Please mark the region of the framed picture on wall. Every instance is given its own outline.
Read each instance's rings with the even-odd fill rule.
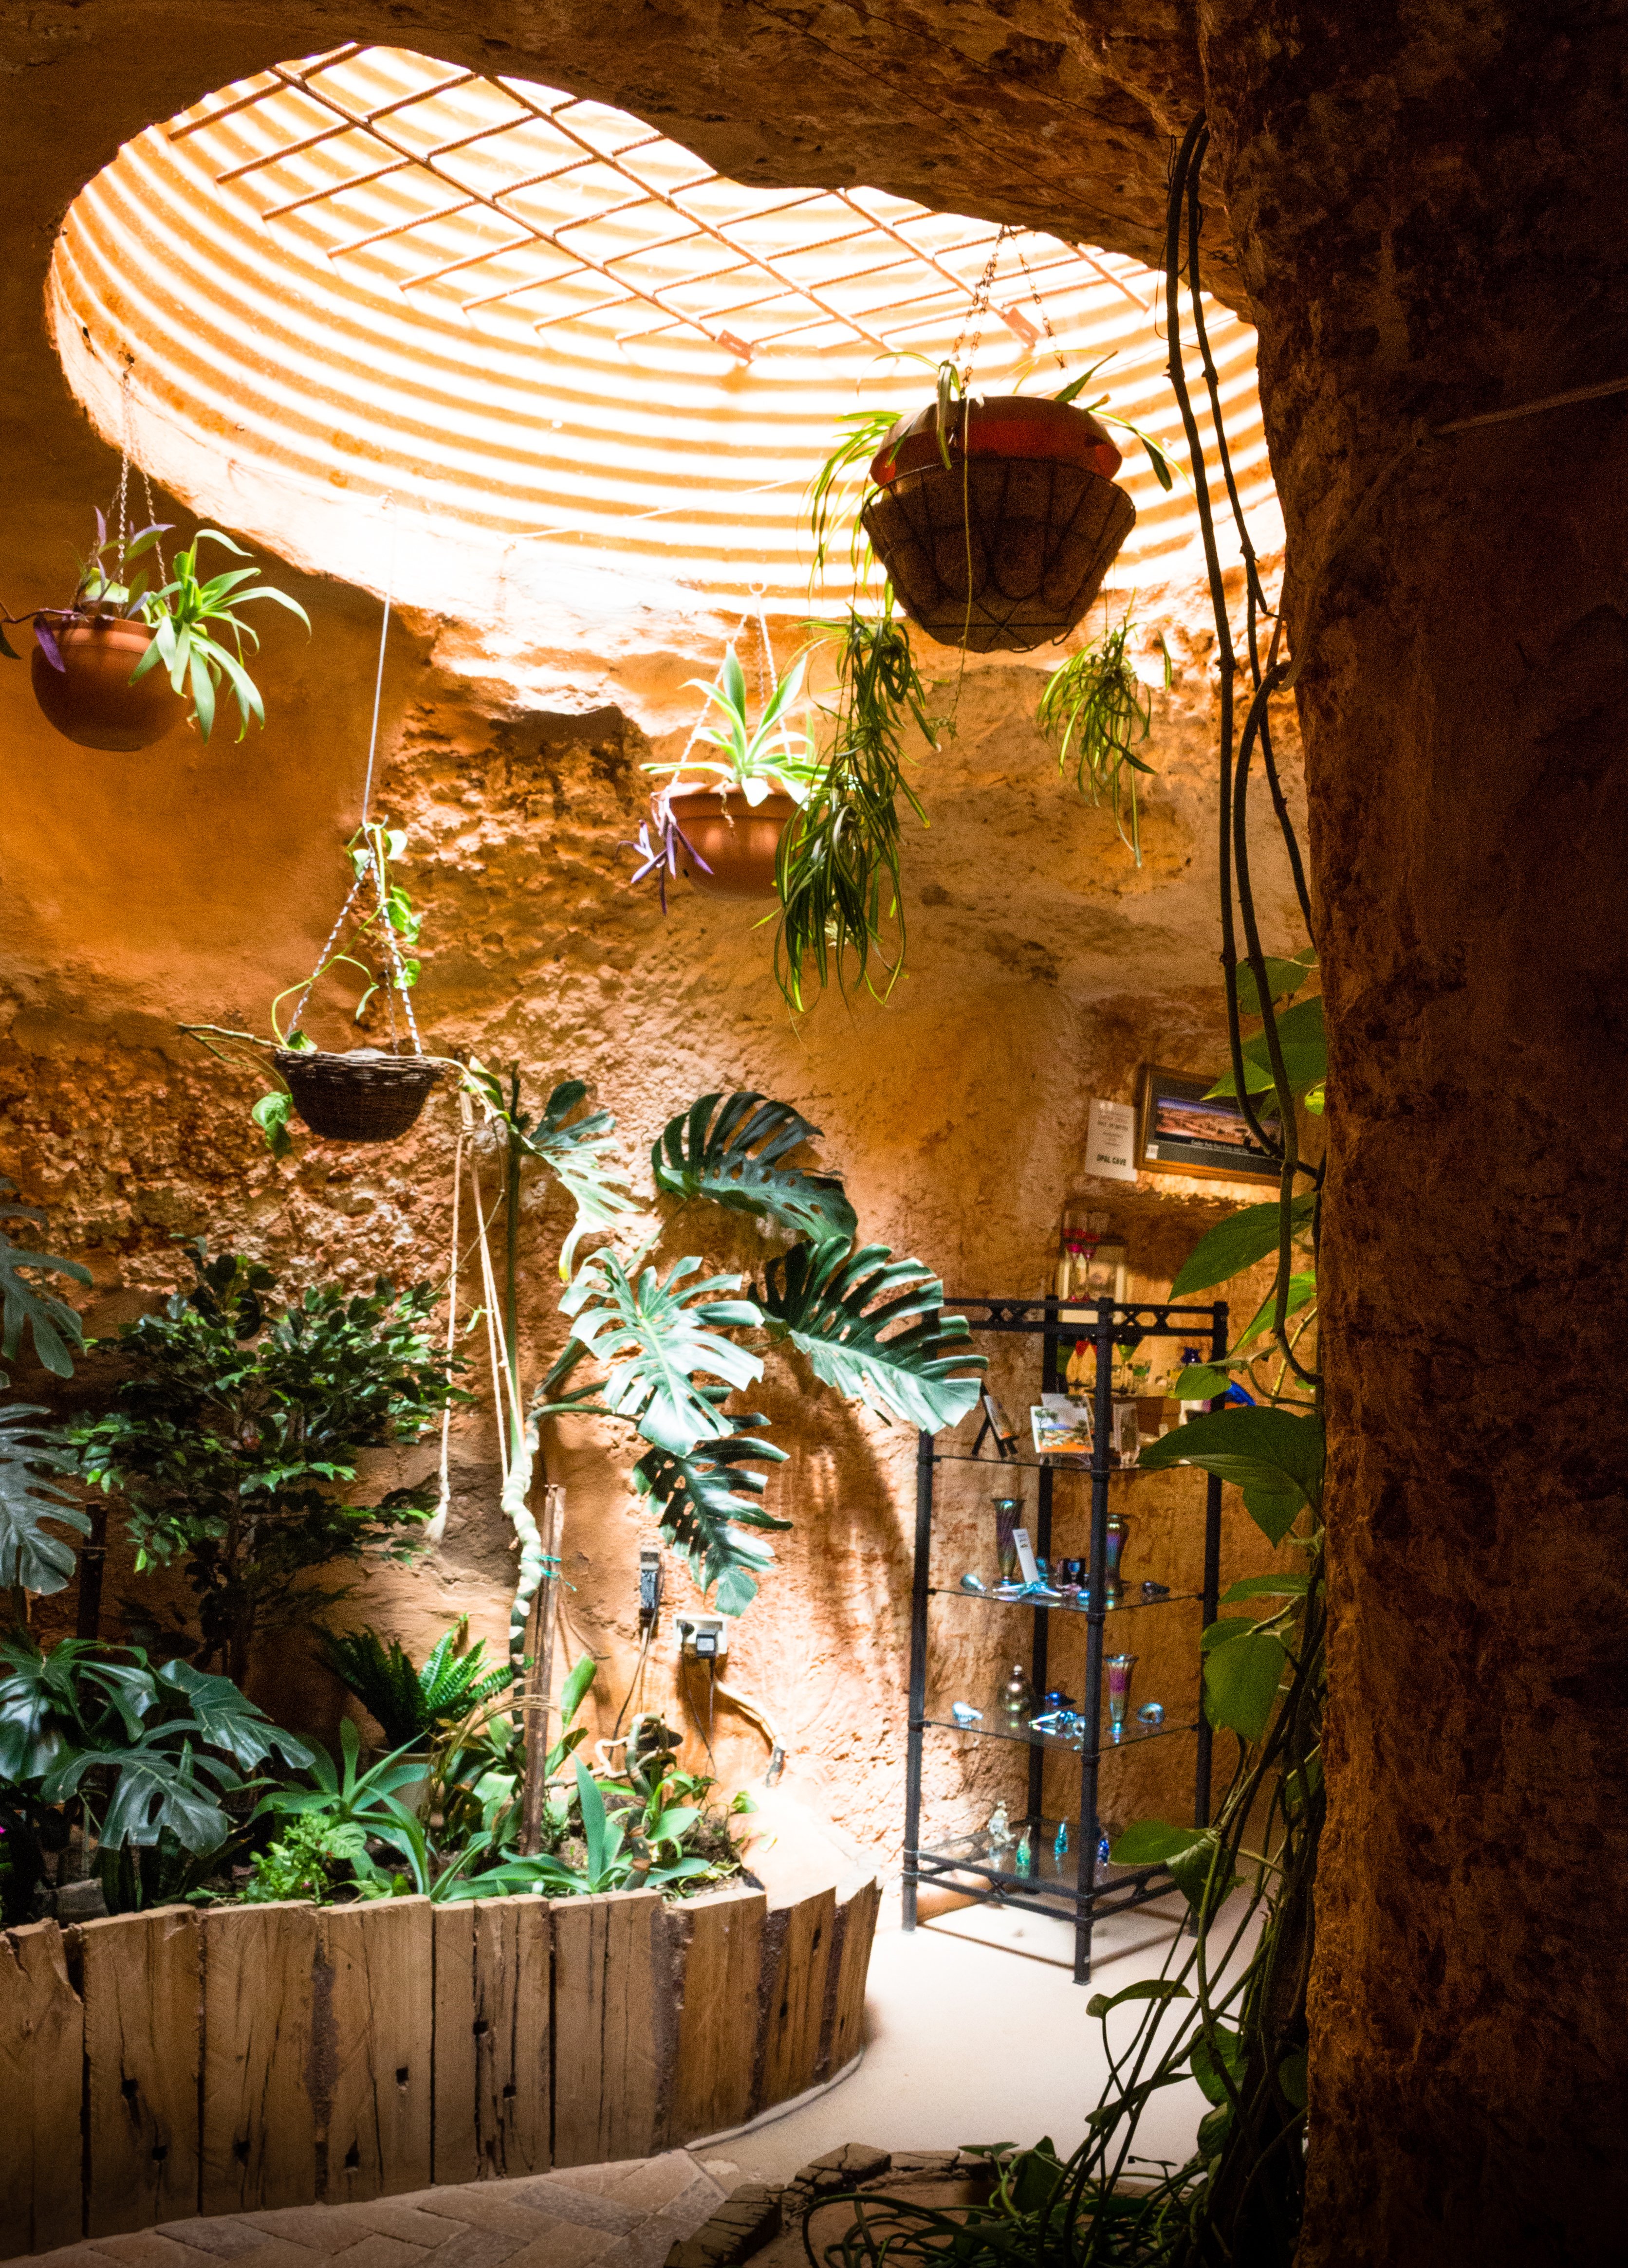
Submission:
[[[1278,1183],[1278,1168],[1260,1147],[1234,1098],[1207,1095],[1214,1078],[1184,1073],[1154,1066],[1145,1066],[1140,1074],[1138,1109],[1137,1164],[1139,1170],[1177,1172],[1196,1176]],[[1275,1136],[1278,1122],[1265,1099],[1256,1104],[1256,1115],[1263,1127]]]

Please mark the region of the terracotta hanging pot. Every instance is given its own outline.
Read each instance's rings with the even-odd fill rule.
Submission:
[[[1045,397],[1013,396],[967,400],[956,406],[947,467],[939,446],[936,402],[895,427],[870,467],[878,490],[862,512],[863,525],[908,616],[937,642],[969,650],[1026,652],[1061,638],[1082,619],[1136,520],[1135,506],[1113,480],[1123,458],[1107,431],[1089,412]]]
[[[275,1055],[276,1066],[287,1082],[298,1114],[313,1132],[328,1139],[357,1143],[385,1142],[407,1134],[419,1117],[430,1091],[442,1078],[441,1067],[418,1056],[399,1056],[371,1047],[340,1053],[280,1049]]]
[[[664,798],[683,838],[678,848],[679,866],[699,891],[713,897],[738,899],[767,899],[774,897],[776,865],[781,837],[799,807],[796,799],[777,784],[761,802],[749,806],[738,787],[723,792],[699,778],[675,778]],[[696,856],[686,855],[686,843]]]
[[[173,691],[160,662],[132,685],[130,676],[151,646],[154,633],[150,626],[132,620],[107,617],[52,622],[51,634],[64,666],[59,672],[38,642],[31,659],[31,679],[37,704],[52,726],[77,745],[98,750],[129,753],[148,748],[167,734],[188,713],[186,700]]]

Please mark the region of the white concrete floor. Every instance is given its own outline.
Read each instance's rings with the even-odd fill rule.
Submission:
[[[1097,1926],[1091,1984],[1072,1984],[1072,1927],[1047,1917],[987,1907],[959,1908],[907,1933],[898,1926],[895,1893],[890,1922],[879,1930],[869,1973],[865,2058],[849,2080],[757,2131],[696,2149],[703,2161],[723,2161],[739,2168],[739,2179],[785,2180],[823,2153],[851,2141],[891,2149],[945,2148],[986,2142],[1032,2143],[1048,2133],[1065,2155],[1079,2143],[1107,2073],[1101,2023],[1085,2014],[1089,1999],[1159,1975],[1185,1909],[1175,1896]],[[1205,2102],[1191,2080],[1154,2097],[1138,2136],[1140,2155],[1179,2161],[1189,2154]],[[1109,2020],[1128,2037],[1145,2006],[1134,2003]]]

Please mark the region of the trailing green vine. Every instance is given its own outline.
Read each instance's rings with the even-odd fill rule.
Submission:
[[[1047,679],[1035,715],[1041,731],[1057,744],[1059,770],[1065,773],[1072,754],[1077,787],[1098,804],[1107,796],[1122,840],[1141,865],[1137,775],[1153,776],[1153,768],[1132,752],[1150,737],[1152,696],[1142,687],[1126,654],[1132,623],[1130,609],[1096,644],[1069,658]],[[1168,651],[1165,659],[1166,686],[1172,681]]]
[[[1064,2161],[1050,2144],[991,2151],[997,2183],[987,2202],[947,2213],[898,2199],[854,2197],[855,2217],[822,2254],[832,2268],[954,2257],[959,2268],[1011,2268],[1013,2262],[1172,2268],[1288,2268],[1297,2249],[1304,2200],[1308,1982],[1314,1950],[1315,1874],[1324,1815],[1322,1744],[1325,1669],[1323,1381],[1313,1354],[1322,1169],[1300,1154],[1299,1110],[1320,1110],[1327,1068],[1321,1000],[1296,999],[1315,972],[1315,945],[1286,958],[1264,952],[1252,894],[1245,817],[1251,768],[1258,748],[1307,929],[1310,899],[1271,745],[1268,707],[1291,672],[1260,640],[1267,608],[1232,470],[1200,297],[1201,172],[1209,135],[1202,115],[1190,128],[1172,168],[1165,277],[1170,376],[1183,416],[1218,639],[1220,910],[1229,1064],[1212,1092],[1237,1095],[1256,1138],[1279,1167],[1278,1202],[1243,1209],[1208,1234],[1175,1279],[1173,1301],[1213,1288],[1270,1256],[1275,1263],[1272,1291],[1219,1362],[1190,1368],[1175,1388],[1183,1399],[1210,1398],[1242,1374],[1260,1397],[1254,1407],[1197,1418],[1141,1453],[1145,1468],[1192,1464],[1241,1485],[1246,1508],[1272,1544],[1293,1551],[1300,1565],[1234,1583],[1201,1641],[1203,1704],[1211,1724],[1236,1738],[1234,1771],[1209,1826],[1139,1822],[1113,1846],[1116,1863],[1166,1866],[1188,1905],[1194,1934],[1174,1940],[1160,1975],[1087,2003],[1102,2029],[1109,2076],[1079,2149]],[[1223,475],[1246,566],[1244,645],[1252,695],[1241,735],[1234,717],[1235,654],[1200,439],[1183,364],[1181,288],[1185,282]],[[1142,2113],[1160,2091],[1192,2079],[1208,2101],[1193,2156],[1178,2167],[1153,2163],[1136,2152]]]

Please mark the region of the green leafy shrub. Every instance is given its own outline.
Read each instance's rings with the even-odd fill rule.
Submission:
[[[307,1621],[340,1594],[300,1585],[311,1570],[373,1556],[410,1561],[416,1530],[429,1515],[432,1492],[424,1485],[394,1490],[372,1505],[348,1500],[357,1451],[416,1439],[448,1402],[464,1398],[424,1332],[437,1295],[424,1284],[401,1294],[382,1277],[371,1293],[349,1296],[334,1286],[308,1290],[302,1300],[274,1308],[275,1276],[262,1264],[229,1253],[211,1260],[201,1238],[192,1248],[195,1284],[120,1334],[129,1368],[114,1411],[76,1430],[86,1479],[120,1500],[141,1570],[180,1559],[196,1599],[201,1659],[242,1680],[255,1638]]]

